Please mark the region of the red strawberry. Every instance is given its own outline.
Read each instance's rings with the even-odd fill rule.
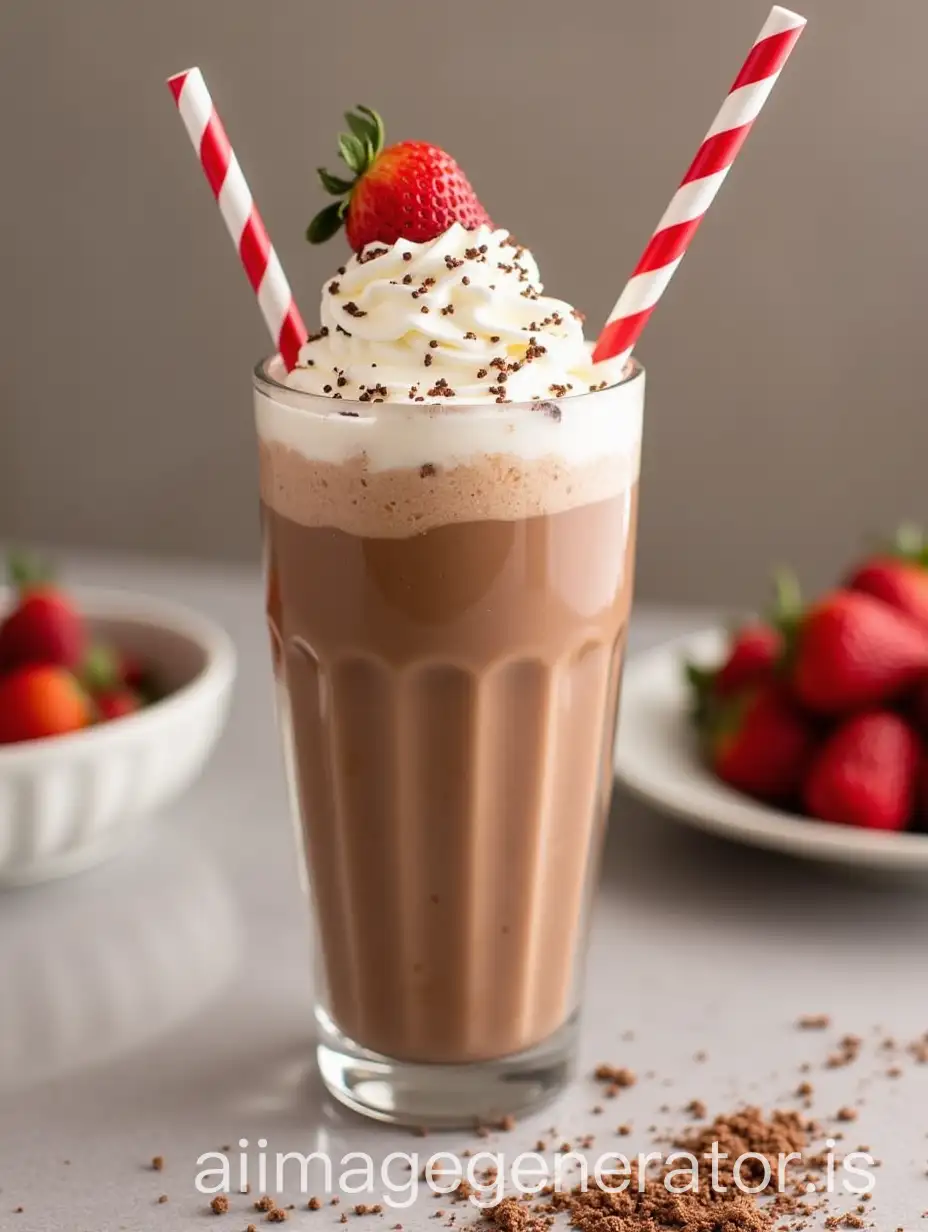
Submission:
[[[69,598],[53,586],[47,584],[22,590],[19,603],[0,626],[0,672],[31,664],[55,664],[71,669],[76,668],[83,658],[86,644],[86,632],[82,618]]]
[[[134,691],[144,687],[147,679],[147,672],[141,661],[133,655],[121,651],[118,656],[119,662],[119,676],[125,686],[130,690]]]
[[[456,222],[471,230],[491,221],[458,163],[441,148],[419,141],[406,141],[383,149],[384,127],[378,113],[361,106],[345,115],[351,132],[339,135],[339,153],[354,177],[348,181],[319,168],[319,175],[325,190],[340,199],[317,214],[307,231],[307,238],[314,244],[330,239],[345,221],[348,242],[356,253],[373,241],[391,245],[399,238],[420,242],[435,238]]]
[[[810,607],[796,622],[790,656],[788,677],[795,696],[806,707],[819,714],[837,716],[887,702],[903,693],[928,670],[928,632],[883,602],[859,591],[837,590]]]
[[[61,667],[45,665],[23,667],[0,679],[0,744],[24,741],[73,732],[87,726],[91,719],[91,709],[86,695],[72,675]]]
[[[917,774],[921,753],[917,736],[901,718],[888,711],[869,711],[850,718],[834,731],[817,754],[805,783],[803,797],[806,810],[815,818],[869,829],[896,830],[904,828],[911,818],[914,810]]]
[[[928,628],[928,570],[908,561],[890,557],[874,558],[856,570],[847,583],[849,589],[867,593],[905,614],[924,628]]]
[[[765,801],[785,802],[795,795],[801,785],[813,748],[813,738],[806,722],[779,686],[766,686],[720,704],[714,716],[708,735],[710,764],[720,778],[740,790]]]
[[[719,696],[730,696],[747,687],[766,682],[771,678],[782,651],[782,636],[779,630],[758,621],[744,626],[735,633],[727,658],[714,678],[714,692]]]
[[[120,718],[134,713],[141,709],[141,699],[129,688],[120,688],[103,692],[95,698],[95,704],[99,720],[104,722]]]

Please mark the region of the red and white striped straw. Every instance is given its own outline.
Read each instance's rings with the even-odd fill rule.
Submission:
[[[779,6],[773,7],[694,159],[644,251],[600,335],[592,357],[597,362],[629,356],[727,174],[806,23],[806,18]]]
[[[274,342],[288,371],[295,366],[300,348],[307,338],[307,331],[293,297],[289,284],[256,206],[199,68],[192,68],[168,78],[167,82],[227,226]]]

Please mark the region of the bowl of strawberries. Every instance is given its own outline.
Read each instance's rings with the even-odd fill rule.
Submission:
[[[780,574],[772,612],[729,629],[715,628],[675,641],[630,662],[625,676],[616,763],[618,777],[637,795],[701,827],[741,840],[804,855],[877,866],[928,870],[928,540],[906,527],[891,545],[850,569],[836,588],[805,604],[792,577]]]
[[[11,561],[11,586],[0,590],[0,885],[23,884],[69,873],[96,863],[116,851],[138,829],[141,822],[178,796],[200,773],[223,727],[235,671],[235,651],[226,633],[209,620],[176,604],[124,592],[84,589],[66,592],[30,561]]]

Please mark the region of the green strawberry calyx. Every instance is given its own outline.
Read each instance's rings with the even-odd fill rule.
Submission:
[[[770,615],[770,622],[782,634],[783,648],[780,663],[780,674],[788,673],[797,653],[798,641],[801,624],[806,612],[803,602],[800,585],[796,574],[788,568],[780,567],[774,571],[773,577],[774,599]]]
[[[324,168],[317,169],[324,191],[339,199],[321,210],[313,219],[306,231],[306,239],[313,244],[323,243],[334,236],[344,223],[353,191],[361,179],[370,169],[383,149],[385,134],[384,123],[377,111],[358,104],[354,110],[344,114],[350,132],[339,134],[338,145],[339,155],[353,176],[350,180],[333,174]]]
[[[924,568],[928,567],[928,541],[923,530],[913,523],[904,523],[898,527],[890,546],[890,554],[895,558],[910,564]]]

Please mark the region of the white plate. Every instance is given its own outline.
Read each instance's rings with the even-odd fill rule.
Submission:
[[[687,659],[710,664],[721,659],[727,633],[718,628],[680,638],[632,659],[626,666],[622,688],[619,735],[616,750],[616,776],[633,794],[695,826],[735,840],[810,858],[874,867],[928,871],[928,835],[909,833],[881,833],[809,820],[755,802],[718,781],[700,761],[696,742],[687,714],[687,695],[681,664]]]

